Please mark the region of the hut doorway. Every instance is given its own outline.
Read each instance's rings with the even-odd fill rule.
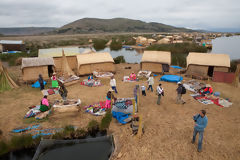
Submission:
[[[48,75],[50,78],[53,74],[53,66],[52,65],[48,65]]]
[[[214,66],[209,66],[208,69],[208,76],[212,77],[213,76]]]

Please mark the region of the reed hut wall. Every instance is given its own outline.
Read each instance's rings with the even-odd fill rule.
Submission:
[[[78,68],[77,60],[76,56],[68,56],[66,57],[70,68],[74,71],[73,72],[77,73],[77,66]],[[55,57],[54,59],[53,57],[56,69],[56,72],[61,72],[62,66],[62,57]]]
[[[155,73],[162,73],[163,70],[162,65],[161,63],[151,62],[142,62],[141,65],[141,70],[150,71],[154,72]]]
[[[26,67],[22,69],[23,81],[36,81],[38,78],[40,73],[42,75],[43,79],[49,79],[48,70],[48,66],[35,66],[33,67]]]
[[[78,71],[78,75],[86,75],[91,74],[94,72],[92,71],[103,72],[115,72],[115,67],[114,63],[110,62],[102,62],[104,63],[100,63],[84,64],[80,65]]]

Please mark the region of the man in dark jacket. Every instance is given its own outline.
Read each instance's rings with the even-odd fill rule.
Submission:
[[[192,143],[195,143],[195,141],[197,133],[199,133],[198,144],[198,152],[201,152],[202,150],[202,144],[204,129],[206,128],[208,121],[208,119],[206,115],[206,111],[205,110],[201,110],[199,114],[195,114],[197,115],[193,116],[193,119],[195,122],[194,130],[193,135]]]
[[[38,83],[39,81],[40,86],[40,90],[43,90],[44,88],[44,82],[43,78],[41,74],[39,74]]]
[[[59,83],[60,89],[59,88],[59,93],[64,101],[66,101],[67,95],[68,92],[63,83]]]
[[[182,98],[182,93],[183,87],[181,83],[181,82],[176,83],[178,84],[178,88],[176,89],[177,93],[177,102],[176,100],[177,104],[181,103],[179,104],[185,104],[186,103]]]

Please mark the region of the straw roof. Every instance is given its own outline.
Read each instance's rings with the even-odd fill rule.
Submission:
[[[32,58],[22,58],[22,65],[21,67],[22,69],[28,67],[44,66],[49,65],[55,65],[54,62],[53,58],[43,58],[36,57]]]
[[[103,53],[99,53],[85,54],[77,55],[78,69],[80,65],[87,64],[102,63],[106,62],[110,62],[114,63],[114,61],[111,55],[109,54],[111,53],[105,52]]]
[[[55,48],[43,49],[39,49],[38,56],[39,57],[62,57],[62,50],[64,50],[65,57],[66,56],[72,56],[79,55],[80,53],[80,51],[78,47],[73,47],[69,48]]]
[[[144,53],[142,57],[141,63],[144,62],[154,62],[158,63],[169,64],[170,66],[171,62],[171,54],[170,52],[160,51],[144,51]]]
[[[190,52],[188,56],[187,57],[187,66],[191,64],[200,65],[211,66],[215,66],[230,67],[230,59],[229,55],[225,54],[204,53]]]

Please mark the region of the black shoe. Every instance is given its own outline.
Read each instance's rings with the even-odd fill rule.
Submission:
[[[192,140],[191,143],[194,144],[196,142]]]
[[[199,149],[198,148],[198,152],[201,153],[203,151]]]
[[[186,102],[183,102],[184,105]]]

